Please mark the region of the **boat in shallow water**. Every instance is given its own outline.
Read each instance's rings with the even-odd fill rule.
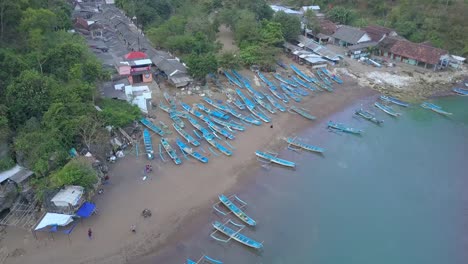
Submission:
[[[218,195],[219,199],[221,203],[225,206],[235,215],[241,220],[245,223],[250,226],[256,226],[256,221],[254,220],[242,211],[231,199],[224,195]],[[234,195],[232,197],[244,205],[246,205],[246,203],[238,198],[238,197]],[[213,207],[217,211],[222,213],[217,207]]]
[[[380,99],[383,101],[395,104],[401,106],[406,107],[410,106],[410,104],[406,102],[404,102],[393,97],[382,95],[381,94]]]
[[[289,145],[297,148],[306,150],[319,153],[323,153],[325,150],[325,149],[305,143],[300,141],[295,138],[284,138],[284,139]]]
[[[440,106],[427,102],[423,102],[421,105],[421,107],[431,110],[439,114],[443,115],[448,116],[452,115],[452,113],[444,111]]]
[[[468,96],[468,89],[458,88],[454,88],[452,91],[461,96]]]
[[[154,160],[154,154],[152,142],[150,133],[148,129],[144,129],[143,134],[143,138],[145,150],[147,154],[148,159],[152,160],[153,158]]]
[[[381,104],[382,103],[376,102],[375,101],[374,105],[381,110],[386,113],[394,117],[397,117],[401,115],[401,113],[396,112],[394,109],[389,106]]]
[[[277,155],[274,155],[266,152],[256,151],[255,153],[257,157],[261,158],[271,163],[273,163],[287,167],[289,167],[293,168],[297,165],[295,163],[284,159],[278,158],[277,159]]]
[[[191,148],[186,145],[183,141],[178,138],[176,139],[176,143],[180,149],[180,150],[194,158],[203,163],[207,163],[208,162],[208,158],[195,151]]]
[[[230,220],[227,221],[227,222],[223,224],[223,223],[216,221],[211,225],[217,230],[210,235],[210,236],[216,240],[223,242],[227,242],[231,239],[233,239],[247,246],[255,249],[259,249],[263,248],[263,244],[252,239],[240,233],[241,230],[245,227],[244,225],[240,225],[235,223]],[[215,232],[219,232],[222,233],[228,237],[228,239],[221,239],[214,236]],[[239,230],[235,231],[227,226],[226,223],[230,223],[235,226],[240,228]]]
[[[315,120],[316,118],[316,117],[312,115],[305,110],[301,108],[299,108],[295,106],[291,106],[289,109],[290,112],[294,112],[298,114],[307,119],[311,120]]]
[[[200,144],[200,142],[198,141],[187,132],[181,128],[181,127],[174,123],[173,122],[173,126],[177,133],[178,132],[186,141],[194,146],[199,146]]]
[[[204,263],[219,264],[223,264],[223,262],[212,258],[208,256],[204,255],[197,261],[196,262],[188,258],[186,264],[200,264]]]
[[[374,114],[370,112],[363,109],[359,109],[355,111],[355,115],[362,117],[364,119],[379,125],[384,123],[384,121],[382,120],[377,119]]]
[[[332,122],[333,121],[329,121],[327,125],[328,127],[328,128],[337,130],[343,132],[354,134],[359,134],[363,133],[363,130],[360,130],[345,126],[344,124]]]
[[[161,138],[161,143],[164,149],[165,149],[169,156],[173,161],[176,165],[180,165],[182,162],[182,161],[178,156],[176,152],[169,143],[166,138]]]

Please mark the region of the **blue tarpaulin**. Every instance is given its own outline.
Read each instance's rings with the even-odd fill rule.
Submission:
[[[88,202],[84,202],[86,203],[83,203],[81,207],[80,207],[76,213],[76,215],[83,218],[87,218],[92,215],[92,214],[95,210],[96,207],[95,204]]]

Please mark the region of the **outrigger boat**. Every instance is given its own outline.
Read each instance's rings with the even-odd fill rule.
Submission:
[[[317,72],[316,70],[317,74],[319,77],[326,85],[331,86],[332,84],[332,83],[329,79],[321,70],[317,70]]]
[[[180,165],[182,162],[182,161],[178,156],[175,151],[169,143],[166,138],[161,138],[161,143],[163,147],[166,151],[171,159],[173,160],[176,165]]]
[[[390,106],[384,105],[378,102],[375,102],[374,105],[381,110],[386,113],[394,117],[397,117],[401,115],[401,113],[399,113],[394,110]]]
[[[439,106],[428,102],[423,102],[421,105],[421,107],[431,110],[439,114],[443,115],[448,116],[452,115],[452,113],[442,110],[442,107]]]
[[[213,110],[207,107],[203,104],[201,103],[197,103],[196,105],[199,109],[212,116],[222,119],[227,120],[230,118],[229,115],[228,115],[220,110]]]
[[[169,113],[174,110],[172,109],[167,105],[165,105],[161,100],[158,106],[160,109],[168,113]]]
[[[272,75],[274,76],[274,78],[283,83],[294,87],[297,87],[297,84],[296,83],[284,78],[280,75],[276,73],[276,74]]]
[[[213,122],[225,127],[229,129],[232,129],[230,128],[240,131],[244,131],[245,129],[245,127],[241,125],[230,122],[228,122],[218,119],[214,117],[211,118],[211,119]]]
[[[303,87],[308,89],[312,91],[316,91],[316,90],[313,86],[306,82],[295,76],[292,76],[293,80]]]
[[[234,77],[226,71],[223,71],[224,74],[228,79],[230,83],[236,85],[240,88],[243,88],[241,83]]]
[[[276,112],[272,106],[266,102],[260,99],[256,98],[254,98],[254,101],[257,103],[269,112],[273,114],[277,113]]]
[[[208,158],[195,151],[191,148],[186,145],[183,141],[178,138],[176,138],[176,143],[182,152],[183,152],[191,156],[199,161],[203,163],[207,163],[208,162]]]
[[[229,213],[223,212],[220,208],[219,210],[218,205],[221,203],[226,207],[236,216],[245,223],[250,226],[256,226],[256,221],[255,221],[241,210],[241,209],[247,205],[247,203],[243,201],[235,195],[230,196],[229,198],[224,195],[218,195],[220,202],[217,203],[213,205],[213,209],[217,210],[216,211],[224,216],[225,216]],[[241,205],[239,206],[238,206],[233,202],[236,201]]]
[[[174,112],[170,112],[169,115],[170,119],[174,121],[174,123],[175,123],[182,128],[186,127],[185,126],[185,123],[181,120],[180,116],[173,111]]]
[[[468,89],[458,88],[454,88],[452,91],[457,94],[461,96],[468,96]]]
[[[308,82],[312,82],[312,78],[308,76],[298,69],[295,65],[291,64],[290,65],[291,69],[300,77],[305,81]]]
[[[337,75],[333,74],[325,68],[321,68],[322,72],[324,73],[330,78],[334,81],[339,84],[342,84],[343,82],[344,81],[340,79]]]
[[[281,100],[285,103],[288,103],[289,101],[289,99],[282,93],[278,90],[276,86],[268,86],[268,88],[273,95],[280,100]]]
[[[259,109],[257,111],[254,107],[250,107],[250,105],[248,108],[251,113],[255,116],[257,117],[264,122],[267,123],[271,122],[271,118],[264,113]]]
[[[208,125],[212,130],[217,132],[223,136],[228,139],[233,140],[235,139],[235,136],[223,128],[220,127],[216,125],[212,122],[210,121],[209,123],[207,122]]]
[[[254,98],[260,99],[264,99],[264,95],[253,88],[251,87],[250,83],[246,80],[244,80],[244,85],[245,87]]]
[[[228,107],[220,103],[216,102],[210,98],[206,97],[204,97],[203,100],[208,104],[216,108],[221,111],[225,112],[229,112],[229,111]]]
[[[232,95],[228,93],[226,93],[226,95],[229,101],[231,101],[235,106],[241,110],[244,110],[245,109],[245,105],[243,104],[241,100]]]
[[[271,96],[267,94],[265,95],[268,101],[277,109],[282,112],[285,112],[286,110],[286,109],[282,104],[277,101]]]
[[[145,149],[145,150],[147,154],[148,159],[150,160],[154,159],[154,154],[152,142],[150,133],[148,129],[144,129],[143,134],[143,138]]]
[[[325,149],[311,145],[299,141],[294,138],[283,138],[289,145],[288,144],[288,148],[295,150],[300,149],[302,149],[310,151],[319,153],[323,153],[325,150]],[[296,149],[292,148],[291,146],[295,147]]]
[[[252,239],[240,233],[245,227],[244,225],[240,225],[235,223],[229,219],[224,224],[220,222],[216,221],[212,224],[213,226],[216,230],[212,233],[210,235],[212,238],[218,241],[226,243],[233,239],[247,246],[255,249],[259,249],[263,248],[263,244]],[[214,235],[216,232],[220,232],[227,236],[229,238],[227,239],[223,239],[219,238]],[[238,228],[240,228],[236,231],[235,231],[227,226],[228,222],[229,223]]]
[[[374,114],[370,112],[363,109],[359,109],[355,111],[355,115],[359,116],[369,121],[379,125],[384,123],[384,121],[382,120],[377,119]]]
[[[205,263],[218,264],[222,264],[224,263],[220,261],[212,258],[208,256],[204,255],[197,261],[196,262],[188,258],[186,264],[200,264]]]
[[[174,98],[170,96],[167,92],[164,92],[163,95],[165,99],[168,103],[171,109],[174,110],[176,109],[176,104]]]
[[[159,127],[153,124],[152,122],[145,118],[141,118],[140,121],[142,124],[151,130],[155,133],[162,137],[163,136],[165,135],[165,132]]]
[[[329,121],[327,125],[329,129],[333,129],[337,130],[341,132],[351,133],[352,134],[356,134],[360,135],[363,131],[364,130],[358,130],[353,128],[347,127],[345,125],[338,123],[334,123],[336,122]]]
[[[311,120],[315,120],[316,118],[316,117],[312,115],[305,110],[301,108],[299,108],[295,106],[291,106],[288,111],[290,112],[294,112],[298,114],[307,119]]]
[[[297,95],[290,91],[288,87],[282,83],[280,83],[280,86],[284,93],[292,99],[297,102],[301,102],[301,97]]]
[[[211,145],[227,156],[231,156],[232,155],[232,151],[231,151],[225,147],[215,140],[214,135],[207,130],[206,128],[202,127],[199,130],[201,131],[204,139]]]
[[[277,154],[272,155],[272,154],[264,152],[258,151],[255,152],[255,153],[257,157],[264,159],[271,163],[275,163],[284,166],[293,168],[297,165],[295,163],[284,159],[277,158]]]
[[[410,104],[397,99],[393,97],[382,95],[381,94],[380,99],[383,101],[395,104],[401,106],[406,107],[410,106]]]
[[[173,126],[176,131],[189,143],[196,147],[200,145],[200,142],[198,141],[194,138],[188,133],[179,126],[177,124],[173,123]]]

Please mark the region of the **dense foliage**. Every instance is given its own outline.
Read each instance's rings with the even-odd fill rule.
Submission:
[[[97,173],[92,167],[89,161],[84,158],[76,158],[67,163],[63,168],[56,172],[51,175],[50,180],[52,187],[59,188],[68,185],[79,185],[89,189],[97,182]]]

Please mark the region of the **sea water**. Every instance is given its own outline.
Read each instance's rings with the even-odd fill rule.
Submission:
[[[248,203],[245,211],[259,223],[255,228],[246,227],[242,233],[258,241],[264,241],[264,250],[258,252],[247,248],[234,241],[225,244],[211,239],[208,235],[213,231],[210,222],[221,219],[214,214],[207,216],[207,224],[189,238],[180,241],[172,250],[152,259],[151,263],[184,263],[186,257],[196,258],[203,254],[222,260],[226,263],[253,263],[289,264],[296,263],[338,264],[420,264],[468,264],[468,98],[454,97],[434,100],[454,116],[448,118],[414,105],[409,108],[394,106],[403,116],[396,118],[391,117],[372,106],[374,98],[361,101],[328,119],[364,130],[362,136],[329,132],[326,128],[326,120],[322,120],[313,127],[298,134],[301,140],[327,149],[323,155],[303,151],[295,152],[283,148],[279,156],[297,162],[297,169],[290,170],[274,166],[265,168],[260,166],[256,174],[237,194]],[[354,110],[362,105],[375,112],[385,123],[381,126],[353,117]]]

